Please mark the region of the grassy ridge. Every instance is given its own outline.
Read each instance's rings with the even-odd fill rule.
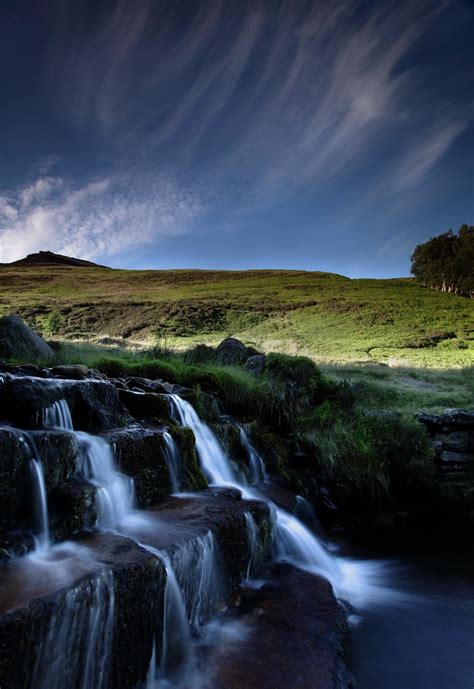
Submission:
[[[306,355],[321,363],[382,362],[394,365],[439,368],[470,366],[474,363],[474,301],[425,289],[409,279],[377,280],[352,280],[335,274],[292,271],[136,271],[54,266],[0,268],[0,314],[19,313],[33,326],[45,332],[54,318],[53,335],[88,340],[100,336],[124,337],[134,341],[148,342],[157,337],[170,346],[182,348],[201,342],[212,344],[231,334],[264,350]]]

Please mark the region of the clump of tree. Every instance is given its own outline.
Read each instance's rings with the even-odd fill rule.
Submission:
[[[455,234],[452,229],[432,238],[416,247],[411,257],[412,264],[411,269],[412,274],[421,281],[424,286],[437,290],[467,296],[474,298],[474,226],[463,224]]]

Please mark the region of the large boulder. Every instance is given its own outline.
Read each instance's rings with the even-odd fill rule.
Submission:
[[[0,319],[0,357],[19,360],[27,362],[40,361],[50,361],[54,358],[54,353],[50,346],[45,342],[43,338],[27,326],[21,318],[17,316],[6,316]]]
[[[253,352],[248,349],[240,340],[232,337],[228,337],[219,344],[216,350],[217,355],[221,363],[233,365],[238,364],[243,364]]]

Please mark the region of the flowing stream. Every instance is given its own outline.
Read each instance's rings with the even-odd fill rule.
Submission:
[[[380,579],[381,569],[374,562],[359,562],[337,557],[296,516],[275,505],[254,487],[247,487],[242,482],[209,426],[202,421],[190,403],[176,395],[170,395],[171,409],[176,419],[193,430],[196,440],[196,450],[203,470],[213,485],[231,486],[239,489],[245,498],[262,500],[272,505],[276,519],[274,545],[275,559],[287,561],[300,568],[323,576],[330,581],[337,596],[355,606],[365,606],[381,597],[391,596],[389,589],[383,586]],[[266,474],[264,463],[247,434],[244,427],[240,425],[240,431],[243,447],[247,450],[254,480]]]

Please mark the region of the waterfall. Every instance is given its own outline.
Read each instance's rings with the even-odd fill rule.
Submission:
[[[268,478],[266,472],[264,462],[253,446],[244,427],[240,424],[238,424],[240,433],[240,439],[242,446],[246,451],[249,459],[250,473],[250,480],[251,484],[255,484]]]
[[[233,485],[239,488],[239,484],[236,481],[228,459],[214,434],[208,426],[200,420],[196,412],[190,403],[184,400],[177,395],[172,394],[168,396],[170,400],[172,413],[182,425],[191,428],[195,434],[196,449],[202,468],[211,483],[215,485]]]
[[[139,545],[146,549],[162,562],[165,568],[167,577],[164,596],[163,633],[160,666],[157,665],[156,643],[154,644],[146,682],[145,689],[157,689],[165,686],[171,687],[191,676],[195,670],[195,657],[190,624],[182,591],[179,585],[170,556],[164,551],[159,550],[140,541]]]
[[[52,614],[45,637],[39,648],[38,656],[29,685],[37,689],[61,689],[74,686],[78,689],[106,689],[109,685],[110,660],[113,639],[114,595],[113,576],[110,571],[104,571],[85,585],[78,585],[65,593],[62,603]]]
[[[246,521],[248,537],[249,555],[249,561],[247,569],[246,578],[249,579],[253,568],[257,560],[258,548],[259,545],[258,540],[258,532],[255,520],[252,514],[248,511],[246,511],[244,516]]]
[[[355,564],[336,558],[297,517],[282,509],[273,505],[276,521],[274,532],[274,553],[277,560],[287,561],[297,567],[323,576],[329,581],[338,597],[351,599],[353,594],[357,597],[367,584],[360,581],[360,573]],[[237,476],[233,473],[230,461],[226,456],[210,428],[200,420],[190,403],[175,395],[170,395],[172,407],[181,423],[190,427],[195,434],[197,452],[203,469],[215,485],[229,485],[239,488],[245,498],[263,500],[269,504],[273,504],[254,487],[248,488],[240,483]],[[249,453],[249,462],[255,461],[256,450],[242,425],[240,430],[244,440],[244,446]],[[254,458],[250,457],[249,447]]]
[[[101,438],[77,431],[75,435],[78,441],[80,449],[80,459],[78,469],[85,479],[89,480],[97,489],[96,497],[97,523],[98,528],[117,529],[133,511],[133,481],[116,469],[114,454],[109,444]]]
[[[44,428],[55,428],[69,430],[73,430],[73,425],[69,407],[65,399],[61,399],[53,403],[49,407],[42,409],[42,420]]]
[[[40,459],[34,458],[29,461],[30,468],[32,491],[32,504],[35,538],[35,549],[38,553],[43,554],[49,550],[50,546],[49,523],[47,500],[43,468]]]
[[[180,462],[181,458],[179,449],[174,440],[169,432],[165,431],[163,434],[163,438],[165,445],[165,457],[167,465],[170,481],[172,493],[177,493],[181,490],[180,477]]]

